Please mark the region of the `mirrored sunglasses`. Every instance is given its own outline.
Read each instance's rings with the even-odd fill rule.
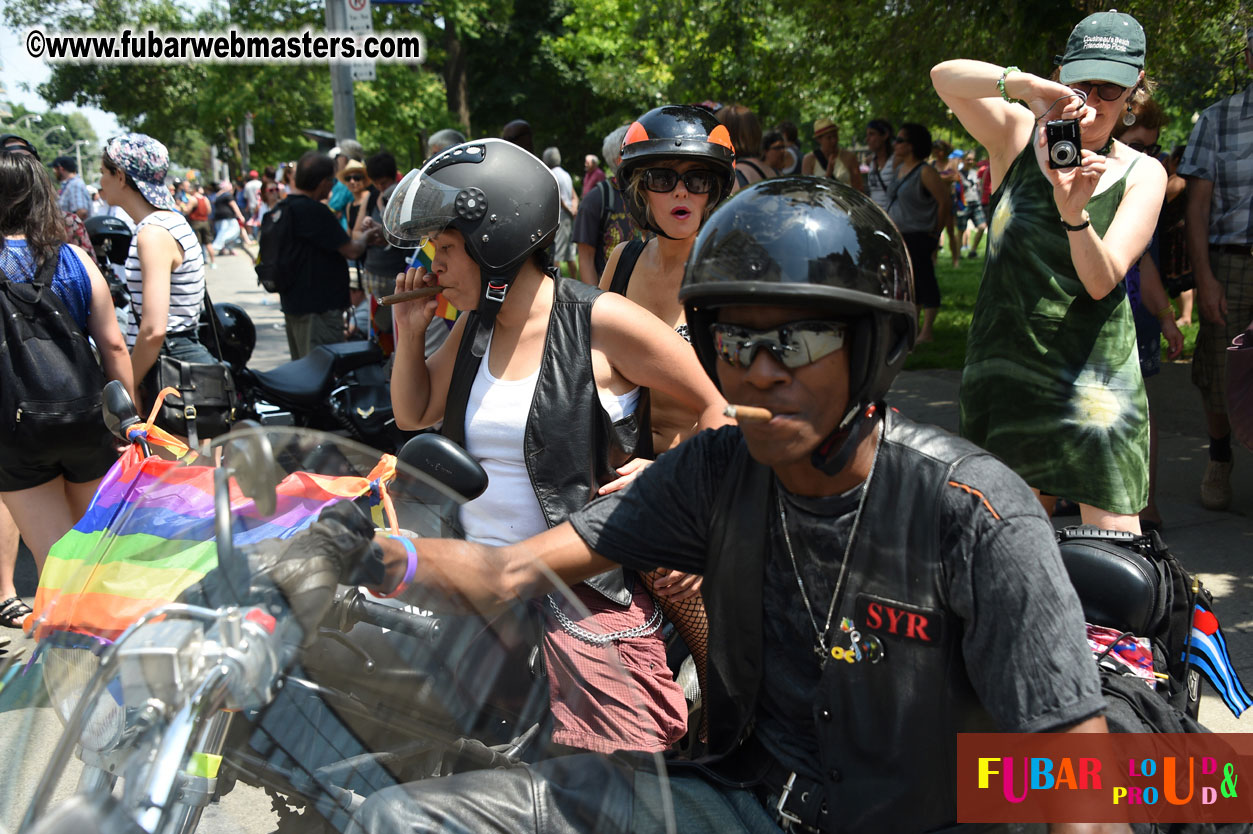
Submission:
[[[748,368],[754,360],[758,350],[765,348],[781,364],[790,369],[800,368],[840,350],[844,345],[848,328],[845,323],[828,321],[798,321],[767,330],[757,330],[731,324],[715,323],[709,326],[717,355],[733,367]]]
[[[1094,90],[1100,99],[1106,101],[1116,101],[1126,92],[1127,88],[1113,83],[1094,84],[1090,82],[1081,82],[1069,85],[1071,89],[1081,94],[1086,98],[1090,98]]]
[[[702,194],[709,193],[713,188],[717,178],[713,171],[701,169],[691,170],[682,174],[671,168],[660,167],[646,169],[643,173],[643,184],[647,190],[658,193],[668,193],[674,190],[681,177],[687,192],[695,194]]]

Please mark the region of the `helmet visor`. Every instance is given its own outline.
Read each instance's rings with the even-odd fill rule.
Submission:
[[[397,186],[382,213],[384,232],[389,243],[400,248],[420,248],[427,240],[443,231],[456,219],[474,213],[479,197],[466,189],[450,186],[440,181],[438,170],[431,174],[426,166],[421,170],[412,170]]]

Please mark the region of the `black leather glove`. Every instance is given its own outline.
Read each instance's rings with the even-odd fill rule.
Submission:
[[[303,645],[308,646],[316,637],[318,627],[330,608],[337,585],[353,582],[364,562],[381,562],[381,553],[374,541],[374,524],[350,501],[343,501],[325,509],[313,525],[288,539],[262,542],[248,554],[254,585],[267,578],[281,591],[304,634]]]

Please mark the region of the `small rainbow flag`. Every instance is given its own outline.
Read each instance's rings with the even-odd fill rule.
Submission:
[[[421,266],[430,270],[434,252],[434,244],[428,239],[420,248],[416,249],[410,263],[412,267]],[[438,297],[438,303],[436,315],[445,319],[450,322],[454,322],[459,314],[458,309],[449,303],[441,293]]]
[[[84,517],[52,547],[42,573],[30,619],[36,640],[65,632],[113,641],[142,614],[172,600],[218,565],[214,535],[214,467],[143,454],[137,444],[132,444],[104,477]],[[341,500],[380,493],[379,486],[395,478],[395,457],[385,454],[368,476],[325,476],[303,472],[291,473],[277,485],[278,510],[270,517],[258,516],[254,501],[242,494],[234,480],[229,483],[235,545],[247,545],[268,538],[288,538],[313,522],[324,507]],[[188,460],[186,446],[154,427],[147,428],[147,442]]]

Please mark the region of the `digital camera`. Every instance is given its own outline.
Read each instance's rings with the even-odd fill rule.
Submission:
[[[1064,169],[1081,165],[1081,147],[1079,119],[1060,119],[1048,121],[1045,126],[1049,165],[1053,169]]]

